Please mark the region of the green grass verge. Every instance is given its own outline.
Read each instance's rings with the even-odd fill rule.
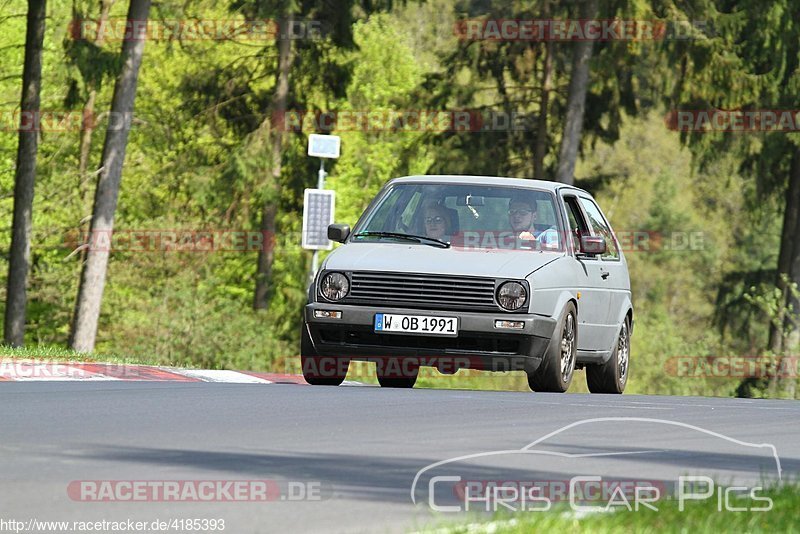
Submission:
[[[0,358],[7,359],[17,359],[48,360],[56,362],[92,362],[115,363],[119,364],[164,365],[156,360],[138,356],[122,356],[100,353],[83,353],[64,348],[60,346],[49,345],[29,346],[16,348],[0,344]]]
[[[592,513],[580,517],[566,507],[560,506],[546,512],[520,512],[512,516],[500,514],[491,519],[465,524],[434,527],[422,531],[458,534],[464,533],[523,534],[535,532],[606,533],[714,533],[726,532],[739,533],[800,533],[800,485],[787,485],[779,488],[759,491],[757,497],[769,497],[774,502],[771,510],[762,512],[746,511],[724,511],[719,511],[717,498],[713,497],[702,501],[689,501],[682,512],[677,500],[665,499],[656,503],[657,511],[641,508],[637,511],[629,511],[623,507],[608,513]],[[742,507],[761,507],[766,504],[748,499],[732,499],[731,504]]]

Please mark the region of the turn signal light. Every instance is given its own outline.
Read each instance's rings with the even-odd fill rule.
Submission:
[[[319,310],[314,310],[314,318],[322,318],[339,319],[343,316],[341,311]]]
[[[494,322],[495,328],[512,329],[523,329],[526,324],[522,321],[497,320]]]

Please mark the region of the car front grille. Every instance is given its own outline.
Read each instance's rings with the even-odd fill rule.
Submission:
[[[347,329],[339,328],[320,328],[320,338],[323,343],[341,345],[346,353],[346,347],[376,348],[396,348],[424,350],[426,351],[449,350],[478,353],[517,354],[522,348],[519,336],[505,334],[490,336],[479,333],[463,333],[456,337],[443,337],[378,333],[366,328],[352,327]]]
[[[351,274],[351,286],[350,293],[343,302],[350,304],[376,304],[406,306],[421,308],[461,310],[469,311],[476,310],[498,310],[494,295],[496,282],[491,278],[485,278],[409,273],[393,273],[356,271]]]

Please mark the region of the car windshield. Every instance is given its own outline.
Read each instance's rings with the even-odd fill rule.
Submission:
[[[401,183],[384,190],[381,196],[362,217],[353,232],[352,242],[383,241],[440,245],[445,242],[456,248],[507,249],[556,251],[564,251],[560,219],[557,215],[554,195],[550,192],[537,189],[506,186],[492,186],[467,184]]]

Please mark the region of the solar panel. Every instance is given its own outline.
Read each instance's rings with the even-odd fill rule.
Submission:
[[[302,245],[303,249],[320,250],[331,250],[334,243],[327,238],[327,227],[334,222],[335,198],[335,192],[331,190],[313,189],[304,189],[304,203],[302,233]]]

